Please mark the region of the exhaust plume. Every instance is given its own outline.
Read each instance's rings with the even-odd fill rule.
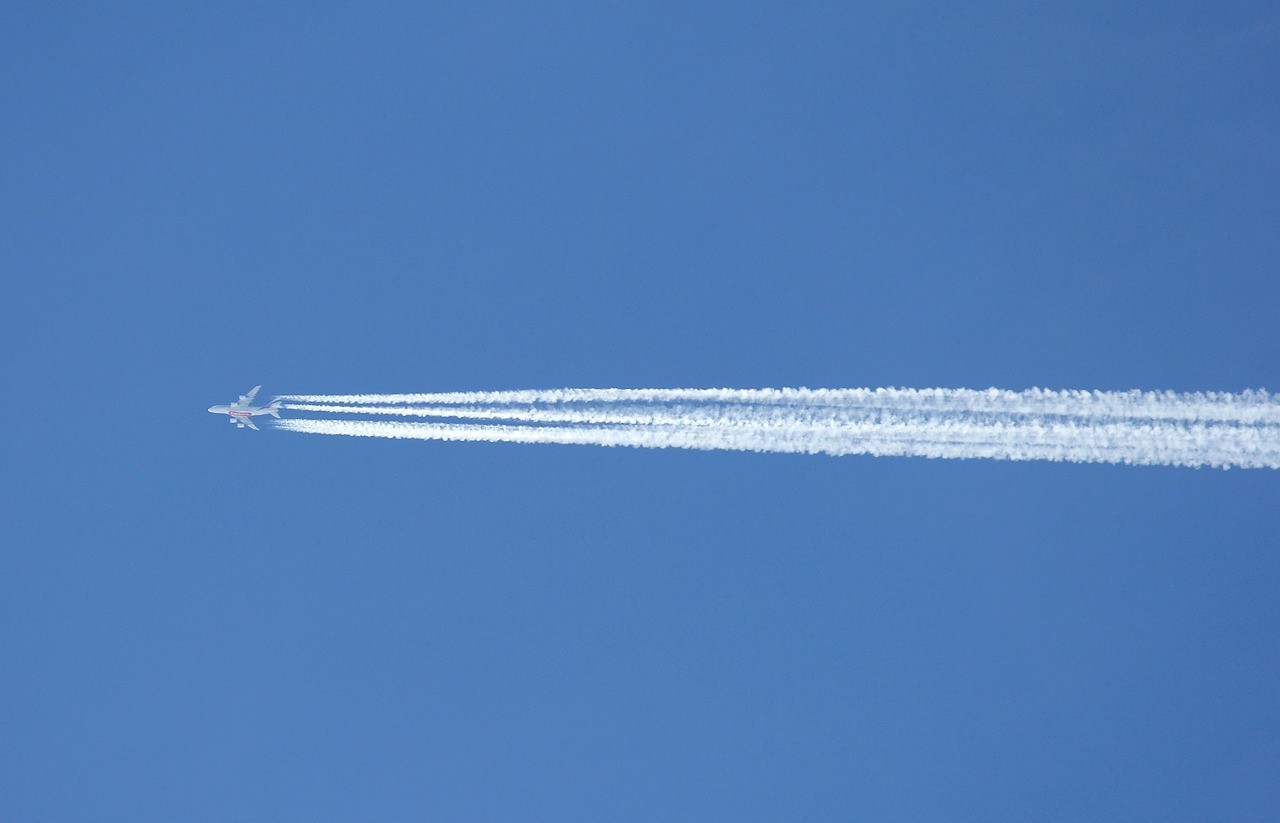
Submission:
[[[1280,398],[1263,391],[1186,393],[971,389],[590,389],[366,395],[283,395],[284,409],[358,419],[288,419],[275,427],[302,433],[409,439],[578,444],[656,448],[719,449],[840,455],[852,454],[1120,463],[1150,465],[1280,468]],[[413,421],[375,419],[388,417],[419,418]]]

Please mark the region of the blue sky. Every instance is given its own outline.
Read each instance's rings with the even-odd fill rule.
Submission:
[[[261,382],[269,393],[392,392],[580,386],[936,386],[1210,390],[1280,387],[1278,15],[1269,4],[988,4],[974,11],[929,6],[548,4],[112,6],[8,3],[0,13],[0,299],[10,420],[2,439],[5,534],[0,581],[0,814],[9,819],[1263,819],[1280,813],[1280,614],[1277,473],[352,440],[237,431],[203,411]]]

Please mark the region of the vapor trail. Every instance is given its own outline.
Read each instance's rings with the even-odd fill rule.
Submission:
[[[570,389],[404,394],[320,395],[284,395],[280,399],[304,403],[385,405],[488,405],[600,403],[737,403],[815,407],[878,408],[1061,415],[1079,417],[1111,417],[1280,424],[1280,398],[1260,389],[1241,392],[1178,392],[1102,391],[1032,389],[1021,391],[932,388],[928,389],[879,388],[835,389],[782,388],[778,389]]]
[[[755,451],[1101,462],[1158,465],[1280,468],[1280,399],[1262,391],[1227,393],[1009,391],[953,389],[705,389],[566,389],[545,391],[447,393],[404,395],[292,395],[286,410],[360,416],[366,419],[293,419],[279,422],[278,428],[305,433],[409,439],[585,444],[653,448],[724,449]],[[405,422],[367,419],[370,415],[425,418],[432,422]]]

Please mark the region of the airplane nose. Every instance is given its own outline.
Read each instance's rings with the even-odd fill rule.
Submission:
[[[212,413],[216,413],[216,407],[209,407],[208,411]]]

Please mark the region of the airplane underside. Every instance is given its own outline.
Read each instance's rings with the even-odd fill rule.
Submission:
[[[207,411],[217,414],[230,414],[230,421],[238,428],[250,428],[254,430],[259,430],[257,425],[252,422],[251,418],[256,415],[266,414],[279,419],[279,398],[275,399],[261,407],[254,406],[253,401],[262,386],[256,386],[247,393],[240,396],[234,404],[211,406]]]

